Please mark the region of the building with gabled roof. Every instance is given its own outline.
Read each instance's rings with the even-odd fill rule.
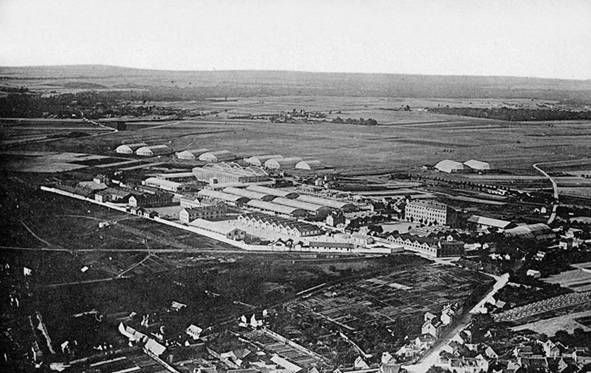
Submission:
[[[236,205],[241,204],[247,203],[250,199],[245,197],[213,190],[209,189],[203,189],[197,193],[199,197],[205,198],[213,200],[218,200],[228,202]]]
[[[258,155],[260,156],[255,156],[249,157],[244,159],[247,163],[253,166],[256,166],[260,167],[264,166],[265,162],[271,159],[279,159],[284,157],[281,155]]]
[[[115,152],[119,154],[127,154],[129,155],[134,154],[135,151],[140,148],[143,147],[147,146],[147,144],[143,142],[138,143],[124,144],[123,144],[116,147]]]
[[[181,151],[176,153],[176,157],[181,160],[198,160],[199,156],[205,153],[210,151],[209,149],[201,148],[199,149],[189,149]]]
[[[265,186],[259,185],[250,185],[245,189],[269,195],[291,199],[297,198],[300,195],[296,192],[279,188],[273,188]]]
[[[279,170],[290,169],[294,169],[297,163],[301,162],[303,160],[298,157],[291,157],[287,158],[276,158],[267,160],[264,164],[264,168]]]
[[[463,163],[447,159],[439,162],[435,165],[435,169],[436,169],[442,172],[449,173],[453,173],[460,172],[464,170],[464,166]]]
[[[251,199],[257,199],[265,201],[270,201],[277,197],[276,196],[262,193],[247,189],[241,188],[231,187],[223,188],[223,192],[230,194],[233,194],[245,197]]]
[[[227,150],[220,150],[218,151],[212,151],[203,153],[199,156],[199,160],[204,162],[215,163],[235,160],[237,158],[235,154]]]
[[[173,151],[169,146],[165,145],[153,145],[151,146],[146,146],[138,148],[135,153],[139,156],[151,157],[156,156],[164,155],[168,155],[173,153]]]

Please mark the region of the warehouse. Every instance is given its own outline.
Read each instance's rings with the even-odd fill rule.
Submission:
[[[247,203],[247,206],[251,207],[265,211],[285,215],[297,217],[302,216],[306,216],[307,214],[306,210],[299,208],[284,205],[271,202],[267,202],[259,200],[252,200]]]
[[[482,172],[491,170],[491,167],[489,163],[471,159],[473,160],[471,160],[464,162],[464,166],[468,167],[468,168],[478,172]]]
[[[134,154],[135,151],[140,148],[147,146],[147,144],[142,142],[143,143],[123,144],[119,146],[115,149],[115,152],[121,154]]]
[[[267,160],[264,164],[264,168],[265,167],[269,169],[293,169],[298,163],[302,161],[302,159],[297,157],[293,157],[291,158],[287,158],[271,159]]]
[[[152,146],[145,146],[140,148],[136,150],[136,155],[141,156],[151,157],[154,156],[167,155],[172,153],[173,151],[171,148],[166,145],[154,145]]]
[[[295,169],[308,170],[315,170],[323,168],[321,161],[317,160],[310,160],[306,161],[302,161],[298,162],[295,166]]]
[[[186,150],[179,152],[176,153],[176,157],[179,159],[184,160],[197,160],[199,156],[205,153],[211,151],[208,149],[188,149],[190,150]]]
[[[282,155],[263,155],[259,156],[254,156],[247,158],[244,159],[247,163],[253,166],[255,166],[262,167],[266,161],[267,161],[271,159],[278,159],[283,158]]]
[[[443,160],[441,161],[435,165],[435,169],[436,169],[442,172],[451,173],[460,172],[464,170],[464,166],[462,163],[451,160]]]
[[[236,204],[236,205],[241,204],[248,202],[249,198],[244,197],[226,193],[207,189],[202,190],[197,193],[199,197],[205,198],[213,200],[218,200]]]
[[[325,216],[329,214],[331,210],[330,208],[323,206],[307,202],[305,202],[295,199],[290,199],[278,197],[273,200],[274,204],[275,203],[296,208],[305,210],[321,216]]]
[[[253,167],[248,167],[244,168],[234,163],[219,163],[217,164],[210,164],[203,167],[196,167],[191,170],[198,180],[204,181],[211,184],[246,183],[262,182],[270,180],[266,172],[259,168]]]
[[[229,187],[222,189],[224,193],[232,194],[244,197],[251,199],[256,199],[266,201],[270,201],[277,197],[276,196],[270,195],[241,188]]]
[[[485,230],[492,228],[496,228],[497,229],[502,230],[510,228],[515,225],[509,221],[506,221],[477,215],[473,215],[467,219],[467,224],[470,229],[478,231]]]
[[[319,197],[307,195],[302,194],[297,197],[297,201],[298,200],[327,207],[344,211],[352,211],[356,210],[356,206],[351,203],[345,202]]]
[[[286,198],[293,199],[297,198],[299,194],[292,191],[288,191],[276,188],[272,188],[264,186],[258,185],[250,185],[245,189],[269,195]]]
[[[199,156],[199,160],[202,161],[210,163],[214,163],[226,161],[231,161],[236,159],[237,158],[234,154],[229,151],[225,150],[220,151],[206,152],[202,154]]]

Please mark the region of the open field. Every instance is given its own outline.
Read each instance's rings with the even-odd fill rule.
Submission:
[[[51,142],[31,144],[26,148],[32,150],[86,152],[109,155],[116,146],[124,142],[170,143],[176,150],[200,147],[230,150],[240,155],[269,154],[282,154],[286,156],[297,156],[307,159],[317,159],[342,171],[383,170],[406,169],[428,163],[432,164],[446,158],[464,161],[470,159],[477,159],[489,162],[496,167],[517,171],[523,170],[535,176],[531,170],[531,164],[541,161],[565,160],[587,156],[591,151],[591,133],[583,133],[569,139],[569,145],[565,146],[564,140],[553,136],[541,137],[528,136],[533,132],[549,130],[544,123],[532,124],[503,124],[503,130],[480,128],[476,131],[470,130],[470,125],[480,126],[477,120],[463,119],[468,125],[463,129],[446,130],[446,123],[434,123],[427,126],[416,125],[394,126],[364,126],[345,124],[278,124],[254,122],[194,120],[179,121],[134,131],[123,131],[90,138],[64,139],[58,142]],[[578,122],[549,128],[555,134],[575,128],[583,130],[588,128],[589,122]]]
[[[590,327],[578,322],[577,319],[588,318],[591,316],[591,311],[585,311],[581,312],[569,313],[568,314],[541,320],[534,322],[521,325],[511,328],[514,331],[531,330],[538,333],[543,333],[549,336],[553,336],[557,331],[564,330],[571,334],[576,328],[581,328],[586,331],[591,331]]]
[[[558,284],[563,287],[569,288],[574,291],[579,292],[591,291],[591,261],[586,263],[581,263],[573,264],[574,269],[562,272],[544,279],[545,282],[554,284]]]

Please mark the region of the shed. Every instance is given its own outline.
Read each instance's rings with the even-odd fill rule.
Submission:
[[[136,150],[136,155],[141,156],[149,156],[147,157],[162,155],[167,155],[172,153],[173,151],[171,148],[166,145],[155,145],[151,146],[147,146],[141,147]]]
[[[236,159],[236,155],[229,151],[225,150],[219,150],[221,151],[206,152],[202,154],[199,156],[199,160],[206,162],[214,163],[233,160]]]
[[[196,160],[200,157],[199,156],[205,153],[211,151],[208,149],[200,148],[202,149],[190,149],[179,152],[176,153],[176,157],[179,159],[186,160]]]
[[[230,202],[236,204],[244,203],[248,202],[249,198],[241,196],[208,189],[204,189],[198,192],[198,196],[212,199],[221,200],[226,202]]]
[[[244,197],[251,199],[256,199],[266,201],[270,201],[277,197],[276,196],[262,193],[254,191],[241,188],[232,187],[228,187],[222,190],[225,193],[236,195]]]
[[[327,213],[331,210],[323,206],[302,201],[295,199],[289,199],[281,197],[278,197],[273,200],[274,203],[297,208],[316,213],[318,213],[324,210],[328,210]]]
[[[322,168],[322,164],[321,161],[317,160],[309,160],[307,161],[302,161],[298,162],[295,166],[296,169],[307,170],[316,170]]]
[[[247,158],[243,159],[249,164],[255,166],[259,166],[259,167],[263,166],[265,162],[271,159],[279,159],[284,157],[281,155],[260,155],[258,156],[254,156]]]
[[[123,144],[119,146],[115,149],[115,152],[121,154],[134,154],[135,151],[140,148],[143,147],[147,146],[147,144],[142,142],[141,143]]]
[[[302,161],[302,159],[297,157],[290,157],[292,158],[287,158],[271,159],[267,160],[264,164],[264,167],[271,169],[293,169],[298,163]]]

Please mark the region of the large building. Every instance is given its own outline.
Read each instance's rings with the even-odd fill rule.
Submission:
[[[228,184],[249,183],[262,182],[270,180],[266,172],[259,168],[255,167],[242,167],[234,163],[220,163],[216,164],[211,164],[200,167],[193,168],[192,171],[197,178],[199,180],[207,182],[211,184]]]
[[[293,220],[265,214],[258,214],[257,213],[240,215],[237,219],[239,223],[255,230],[264,230],[288,236],[301,237],[320,235],[324,233],[321,228],[314,225]]]
[[[287,158],[271,159],[267,160],[264,164],[264,167],[271,169],[283,170],[284,169],[294,169],[297,164],[302,161],[302,159],[297,157],[290,157],[292,158]]]
[[[450,160],[446,159],[448,160],[443,160],[439,162],[435,165],[435,169],[440,170],[438,171],[449,173],[453,173],[460,172],[464,170],[464,165],[461,163],[456,161]]]
[[[199,157],[199,160],[210,163],[215,163],[235,160],[237,158],[236,155],[229,151],[225,150],[221,150],[219,151],[215,151],[202,153]]]
[[[195,190],[199,189],[199,184],[197,180],[190,182],[179,182],[161,178],[155,177],[150,177],[143,181],[143,185],[153,187],[172,192],[181,192]]]
[[[491,167],[489,163],[471,159],[473,160],[464,161],[464,166],[468,167],[468,168],[477,172],[483,172],[491,170]]]
[[[196,160],[200,157],[199,156],[205,153],[211,151],[208,149],[190,149],[179,152],[177,152],[176,155],[177,158],[183,160]]]
[[[268,202],[260,200],[250,200],[247,204],[247,206],[263,211],[271,213],[283,215],[296,217],[300,217],[307,216],[308,212],[305,209],[279,204],[272,202]]]
[[[186,208],[182,209],[179,213],[179,219],[182,223],[187,224],[191,222],[196,219],[203,219],[208,220],[221,218],[225,216],[227,212],[227,206],[221,202],[217,204],[209,205],[204,205],[197,207],[190,208]]]
[[[475,215],[471,215],[467,220],[467,228],[477,231],[486,230],[493,228],[500,230],[508,229],[514,226],[513,222],[481,216]]]
[[[269,195],[286,198],[293,199],[297,198],[300,195],[294,191],[277,188],[273,188],[260,185],[250,185],[245,189]]]
[[[451,218],[449,209],[447,205],[433,200],[415,200],[408,202],[405,208],[405,218],[407,221],[418,222],[425,224],[445,225],[451,223]]]
[[[281,197],[278,197],[273,200],[273,203],[279,204],[287,206],[293,207],[304,210],[319,216],[327,216],[331,211],[331,209],[325,206],[320,205],[302,201],[297,199],[289,199]]]
[[[335,209],[346,211],[352,211],[356,209],[356,206],[353,204],[348,202],[344,202],[332,199],[301,194],[296,199],[301,201],[315,204]]]
[[[536,223],[534,224],[529,224],[519,225],[513,228],[507,229],[505,230],[504,235],[508,237],[516,237],[526,239],[533,239],[539,241],[550,241],[556,239],[556,235],[548,225],[543,223]]]
[[[228,187],[223,189],[224,193],[232,194],[244,197],[251,199],[256,199],[266,201],[270,201],[277,197],[276,196],[262,193],[242,188]]]
[[[216,191],[208,189],[204,189],[198,192],[199,197],[211,200],[221,201],[229,203],[236,205],[243,204],[249,201],[249,198],[232,194],[224,193],[225,192]]]
[[[262,155],[258,156],[254,156],[247,158],[245,158],[245,162],[246,162],[251,165],[254,166],[262,167],[266,161],[270,160],[271,159],[276,159],[283,158],[283,156],[281,155]]]
[[[451,257],[460,256],[464,254],[464,250],[465,242],[455,240],[450,236],[443,238],[422,237],[405,234],[396,236],[392,235],[387,238],[387,240],[395,244],[400,245],[406,250],[415,252],[432,257]]]
[[[171,148],[166,145],[154,145],[152,146],[147,146],[141,147],[136,150],[136,155],[141,156],[149,157],[163,155],[167,155],[172,153],[173,151]]]
[[[168,193],[159,193],[153,194],[145,193],[147,194],[134,195],[130,196],[128,202],[129,206],[134,207],[138,207],[151,208],[171,206],[178,205],[178,202],[173,201],[173,195]]]
[[[147,146],[147,144],[142,142],[143,143],[123,144],[119,146],[115,149],[115,152],[121,154],[130,154],[128,155],[134,154],[135,151],[140,148]]]

